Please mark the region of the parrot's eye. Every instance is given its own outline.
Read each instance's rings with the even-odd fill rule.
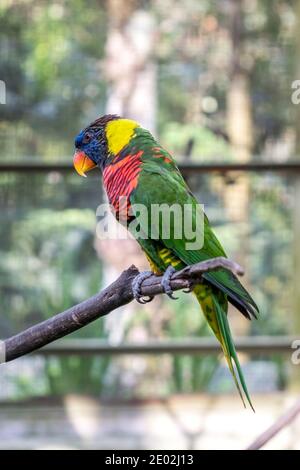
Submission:
[[[92,135],[90,133],[86,133],[83,138],[82,142],[84,143],[82,144],[86,144],[90,142],[92,138]]]

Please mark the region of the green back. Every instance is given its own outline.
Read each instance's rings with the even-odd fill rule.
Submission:
[[[143,150],[142,161],[142,170],[140,174],[137,187],[131,196],[131,204],[143,204],[151,215],[151,205],[156,204],[165,204],[169,205],[178,204],[182,207],[189,204],[192,208],[192,218],[195,229],[196,223],[196,211],[202,211],[201,207],[185,182],[175,162],[169,153],[163,150],[147,130],[139,128],[131,142],[132,152],[136,149]],[[187,243],[192,242],[184,235],[180,238],[175,238],[172,234],[176,233],[174,222],[171,218],[170,231],[172,237],[165,237],[162,228],[162,221],[157,222],[150,219],[147,226],[142,227],[145,233],[149,233],[149,223],[156,225],[155,230],[158,240],[152,240],[154,244],[158,242],[171,250],[181,260],[187,265],[196,263],[220,256],[226,257],[225,251],[212,230],[207,217],[203,213],[203,246],[199,249],[187,249]],[[258,309],[254,301],[235,276],[227,270],[221,269],[217,271],[208,273],[204,276],[206,280],[220,289],[228,295],[229,299],[245,316],[254,315]],[[151,239],[144,243],[151,247]],[[184,218],[184,210],[182,210],[182,218]],[[183,227],[184,220],[180,220]]]

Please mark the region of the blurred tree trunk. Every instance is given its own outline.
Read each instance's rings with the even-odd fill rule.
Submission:
[[[243,41],[243,0],[231,0],[230,5],[230,15],[231,21],[230,28],[231,44],[232,52],[230,70],[230,83],[227,94],[227,131],[234,155],[235,161],[246,163],[251,160],[251,156],[253,145],[253,133],[252,110],[250,92],[248,71],[243,67],[244,46]],[[225,205],[229,218],[239,226],[239,245],[238,260],[245,268],[247,274],[247,255],[249,243],[248,234],[249,226],[248,222],[249,204],[249,179],[248,175],[240,175],[227,185],[224,192]],[[234,316],[236,331],[240,334],[245,334],[249,326],[248,324],[240,320],[238,316]]]
[[[142,9],[138,0],[107,0],[108,24],[108,30],[106,46],[106,57],[104,61],[104,73],[109,86],[106,109],[106,113],[117,114],[123,117],[134,119],[150,130],[155,132],[156,114],[156,68],[152,59],[155,42],[155,23],[151,10]],[[140,269],[149,269],[147,261],[136,241],[132,239],[116,240],[102,240],[96,239],[95,246],[99,257],[104,261],[104,283],[109,284],[129,264],[133,263]],[[118,310],[105,320],[108,333],[111,341],[118,342],[123,339],[128,318],[136,308],[142,308],[137,304],[132,304],[122,309],[122,316]],[[153,305],[145,306],[146,310],[155,308],[160,300],[154,300]],[[125,237],[127,232],[123,228]]]
[[[116,114],[136,120],[144,127],[155,133],[156,126],[156,67],[153,60],[156,33],[154,17],[150,9],[143,9],[140,2],[133,0],[108,0],[107,5],[109,21],[104,72],[109,85],[109,89],[106,112]],[[132,395],[132,390],[138,394],[140,390],[147,390],[155,394],[161,382],[171,373],[170,364],[170,358],[150,359],[146,357],[123,358],[113,361],[107,373],[107,386],[117,386],[121,394],[128,393]],[[125,338],[128,322],[132,316],[136,317],[135,312],[142,309],[149,314],[149,323],[136,323],[130,327],[130,336],[126,336],[128,340],[143,342],[151,335],[158,337],[162,334],[162,325],[170,314],[166,309],[161,308],[162,299],[157,297],[149,304],[142,307],[135,302],[122,309],[122,315],[119,308],[105,320],[105,324],[109,340],[116,343],[121,341]],[[149,269],[148,263],[137,242],[133,239],[119,240],[100,240],[96,239],[96,249],[99,255],[104,262],[104,282],[108,285],[129,264],[133,263],[141,270]]]
[[[134,119],[153,132],[155,131],[156,106],[156,67],[152,59],[155,40],[155,23],[151,11],[137,8],[139,3],[135,0],[108,0],[107,4],[109,19],[108,37],[106,47],[105,75],[110,86],[106,112],[115,113],[125,117]]]
[[[294,181],[295,188],[294,201],[293,228],[293,251],[292,253],[294,266],[293,273],[293,279],[294,283],[293,290],[293,315],[291,327],[292,329],[291,334],[300,336],[300,291],[299,287],[300,273],[300,252],[299,248],[300,232],[300,208],[299,204],[300,198],[300,180],[297,174]],[[300,40],[300,0],[295,3],[296,13],[295,42],[295,56],[294,79],[299,79],[300,75],[300,64],[299,60]],[[298,104],[295,109],[296,144],[295,152],[298,159],[300,158],[300,105]],[[292,388],[300,389],[300,379],[299,366],[293,365],[291,381]]]

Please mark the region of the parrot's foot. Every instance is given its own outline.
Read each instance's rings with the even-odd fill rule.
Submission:
[[[170,283],[170,281],[172,277],[176,270],[175,269],[173,266],[169,265],[165,272],[164,273],[162,279],[161,284],[164,290],[164,291],[171,299],[175,300],[179,299],[178,298],[174,296]]]
[[[133,295],[136,301],[141,304],[145,304],[153,300],[154,296],[143,297],[141,293],[141,286],[144,280],[152,276],[153,272],[149,271],[145,271],[140,273],[133,279],[132,286]]]
[[[191,280],[189,283],[189,286],[181,291],[185,293],[189,293],[193,292],[194,286],[194,284]]]

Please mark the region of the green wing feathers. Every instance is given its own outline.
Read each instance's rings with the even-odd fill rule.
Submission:
[[[237,355],[231,333],[227,317],[227,300],[225,295],[221,292],[209,286],[209,285],[202,284],[194,287],[194,293],[201,306],[203,313],[211,328],[221,345],[230,371],[234,380],[237,389],[245,407],[245,396],[253,411],[254,410],[246,384]]]
[[[203,276],[207,281],[224,292],[228,297],[229,302],[237,308],[244,316],[250,320],[252,317],[257,318],[258,308],[256,304],[250,295],[247,291],[242,285],[234,274],[229,271],[224,269],[219,270],[214,272],[205,273]]]
[[[209,324],[222,347],[231,373],[244,404],[246,399],[253,408],[235,349],[227,317],[228,301],[232,304],[247,318],[255,317],[258,310],[257,306],[249,294],[236,277],[229,270],[221,269],[203,274],[204,283],[195,287],[194,292],[200,304],[204,314]],[[187,186],[173,160],[168,160],[168,154],[163,153],[163,162],[158,158],[152,156],[150,151],[145,153],[138,184],[131,196],[131,204],[143,204],[148,210],[149,215],[153,204],[166,204],[170,206],[174,204],[180,204],[183,208],[187,203],[193,206],[199,204]],[[168,249],[170,260],[177,260],[176,269],[220,256],[226,257],[224,250],[211,228],[207,218],[204,214],[204,243],[202,248],[192,250],[186,248],[188,241],[183,233],[181,237],[164,237],[161,225],[155,228],[159,235],[158,239],[138,240],[147,255],[162,271],[166,268],[157,255],[162,247]],[[149,233],[148,224],[142,228],[145,233]]]

